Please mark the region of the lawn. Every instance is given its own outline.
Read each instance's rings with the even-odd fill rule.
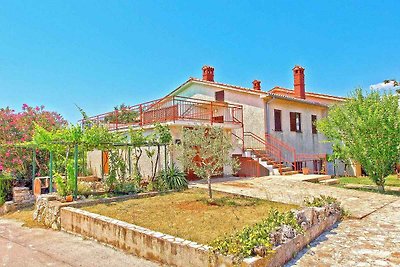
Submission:
[[[340,179],[340,183],[341,185],[350,184],[354,184],[371,185],[375,185],[375,183],[368,177],[342,177],[338,179]],[[395,175],[391,175],[386,178],[385,186],[389,186],[400,187],[400,179]]]
[[[103,204],[82,208],[85,210],[134,224],[157,231],[193,241],[203,244],[207,244],[216,238],[228,233],[232,233],[239,230],[248,225],[254,224],[267,217],[270,210],[274,208],[280,211],[286,211],[298,208],[297,206],[257,199],[231,195],[223,193],[214,192],[214,203],[210,204],[207,200],[207,194],[206,190],[200,189],[190,189],[183,192],[171,193],[143,199],[134,199],[122,202]]]
[[[0,216],[0,218],[9,219],[13,219],[22,222],[24,226],[32,228],[47,228],[46,226],[38,222],[33,220],[33,214],[34,208],[32,207],[20,210]]]
[[[334,185],[338,187],[346,188],[346,184],[350,186],[351,184],[365,186],[367,187],[363,188],[350,188],[353,190],[358,190],[377,193],[391,195],[400,196],[400,180],[397,176],[398,175],[391,175],[386,178],[385,188],[385,192],[380,191],[374,182],[368,177],[340,177],[339,179],[340,183],[338,185]],[[399,190],[395,190],[397,187]]]

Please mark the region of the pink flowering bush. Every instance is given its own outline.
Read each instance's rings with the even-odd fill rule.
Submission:
[[[44,105],[34,107],[24,104],[22,107],[22,111],[18,112],[8,107],[4,108],[0,108],[0,168],[13,174],[13,176],[20,177],[30,178],[32,170],[32,149],[19,147],[17,146],[20,144],[31,141],[34,133],[35,123],[47,130],[54,130],[66,125],[67,121],[59,114],[55,112],[46,111]],[[37,150],[37,157],[36,161],[37,169],[37,175],[47,175],[48,167],[48,152]]]

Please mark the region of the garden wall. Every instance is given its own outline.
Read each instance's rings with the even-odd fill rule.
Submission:
[[[57,200],[57,196],[52,194],[42,195],[38,196],[36,200],[35,209],[33,215],[33,219],[44,224],[45,226],[53,228],[55,230],[61,230],[60,209],[64,207],[81,207],[94,205],[104,203],[108,203],[128,200],[131,199],[149,197],[154,196],[160,194],[157,192],[148,192],[146,193],[142,193],[130,195],[119,196],[108,198],[90,199],[82,200],[71,202],[61,202]]]
[[[62,230],[96,240],[144,258],[157,261],[174,266],[236,266],[232,257],[224,256],[212,253],[211,248],[207,246],[172,236],[150,230],[145,228],[107,217],[70,207],[61,208],[61,226]],[[246,258],[239,266],[266,266],[270,267],[275,266],[281,266],[319,235],[334,224],[340,217],[339,213],[332,214],[328,216],[323,216],[327,210],[323,208],[307,208],[312,210],[312,216],[311,220],[316,222],[302,234],[275,248],[275,253],[268,257],[262,258],[258,256],[250,258]],[[323,220],[316,220],[316,218],[323,218]]]

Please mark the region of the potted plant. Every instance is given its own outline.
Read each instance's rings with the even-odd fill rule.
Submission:
[[[68,164],[67,167],[67,177],[62,177],[59,173],[55,173],[54,178],[57,186],[57,190],[58,194],[62,197],[64,197],[67,202],[72,202],[73,198],[72,194],[74,189],[75,181],[74,169],[72,164]]]
[[[303,167],[302,170],[303,175],[308,175],[309,173],[309,168],[307,167]]]

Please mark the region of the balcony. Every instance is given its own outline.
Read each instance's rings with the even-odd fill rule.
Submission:
[[[185,125],[193,123],[200,123],[208,125],[220,125],[225,127],[234,128],[242,127],[243,119],[243,110],[241,105],[236,105],[223,102],[210,101],[184,97],[178,96],[172,96],[124,108],[110,112],[91,117],[81,121],[82,124],[94,123],[104,125],[111,130],[123,130],[132,127],[140,127],[149,126],[158,123],[173,123]]]

